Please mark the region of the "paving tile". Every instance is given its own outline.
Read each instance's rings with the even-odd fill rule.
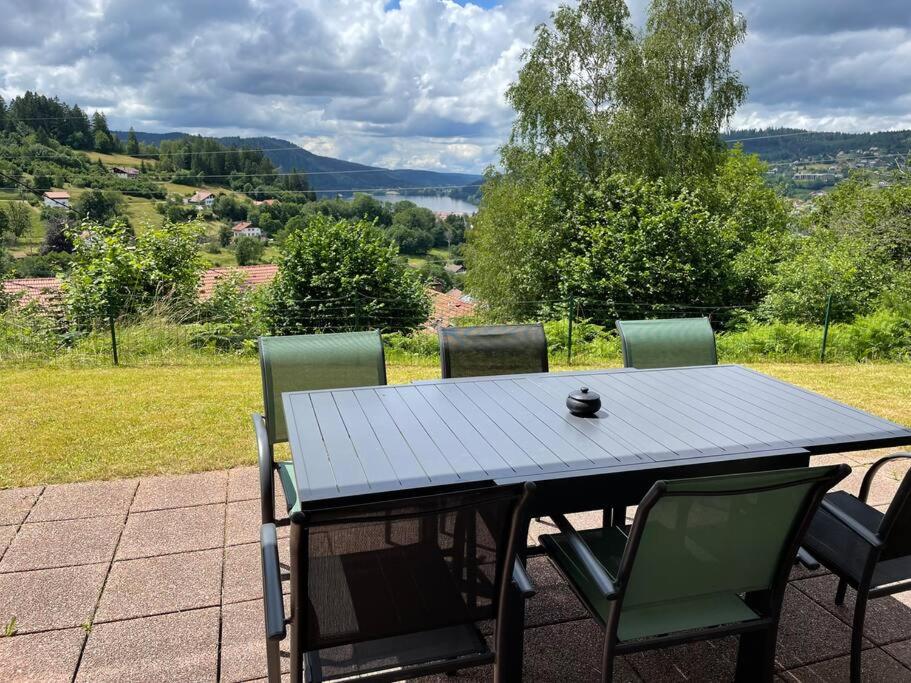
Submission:
[[[234,468],[228,471],[227,498],[228,502],[256,499],[258,499],[260,494],[259,481],[259,470],[257,466],[251,467],[242,467]]]
[[[23,522],[42,491],[42,487],[35,487],[0,490],[0,525],[17,525]]]
[[[107,563],[93,565],[4,574],[0,575],[0,625],[7,625],[14,616],[19,633],[79,626],[91,619],[108,567]]]
[[[131,507],[131,512],[169,509],[226,502],[228,472],[226,470],[186,475],[145,478],[141,480]]]
[[[795,669],[782,674],[782,679],[787,683],[847,683],[850,679],[850,656],[845,656]],[[862,677],[864,681],[893,682],[908,681],[911,677],[911,672],[886,653],[876,647],[862,652]]]
[[[226,521],[226,542],[228,546],[260,541],[260,530],[262,521],[259,499],[228,503]],[[279,526],[277,530],[278,538],[286,538],[289,534],[289,526]],[[283,503],[281,499],[277,494],[276,509],[280,513]]]
[[[144,683],[185,681],[191,683],[216,680],[217,666],[219,609],[212,608],[95,625],[89,636],[76,680],[94,683],[140,681]]]
[[[527,571],[537,591],[535,596],[526,601],[525,623],[527,627],[537,626],[590,617],[588,612],[572,591],[545,557],[535,557],[528,560]]]
[[[579,531],[594,528],[601,528],[603,521],[603,510],[595,510],[566,515],[571,524]],[[559,533],[559,530],[549,517],[543,517],[538,519],[532,519],[529,525],[528,540],[528,544],[531,546],[539,545],[538,537],[541,535]]]
[[[673,647],[636,653],[627,656],[628,661],[642,679],[649,682],[661,683],[678,681],[733,681],[736,668],[738,638],[727,637],[722,639],[701,641]]]
[[[901,641],[903,642],[894,643],[884,646],[883,649],[894,658],[901,662],[905,667],[911,668],[911,640]]]
[[[226,547],[222,599],[225,604],[262,598],[261,558],[259,542],[233,546]],[[279,559],[283,574],[289,572],[289,549],[287,543],[278,543]],[[282,581],[283,591],[287,594],[290,589],[289,581]]]
[[[777,668],[786,670],[847,654],[850,650],[851,629],[840,620],[790,584],[786,590],[779,628],[776,657]],[[864,647],[871,647],[869,641],[864,640]]]
[[[222,613],[221,666],[222,681],[230,683],[266,676],[264,620],[261,600],[224,605]],[[285,655],[282,659],[282,671],[289,671],[289,660]],[[281,645],[282,651],[288,653],[287,638]],[[286,614],[289,607],[287,597],[285,606]]]
[[[880,645],[901,640],[911,639],[911,607],[891,596],[885,596],[868,601],[863,634],[876,645]],[[844,604],[840,606],[835,604],[834,597],[838,580],[834,575],[828,575],[795,582],[793,585],[837,617],[848,626],[852,626],[856,593],[852,588],[848,587]]]
[[[526,631],[524,641],[523,680],[536,682],[551,681],[593,682],[601,680],[600,667],[602,636],[600,628],[591,619],[575,622],[533,628]],[[460,671],[454,676],[443,675],[413,679],[424,683],[439,683],[465,681],[493,681],[493,666],[489,666]],[[615,661],[613,681],[625,683],[642,681],[625,657],[620,657]]]
[[[1,559],[10,543],[17,532],[18,526],[14,525],[10,525],[6,526],[0,526],[0,559]]]
[[[120,480],[122,481],[90,482],[47,486],[29,515],[26,522],[46,521],[96,517],[104,515],[124,515],[127,511],[138,483],[136,480]]]
[[[22,525],[0,562],[0,572],[17,571],[88,564],[111,561],[123,523],[123,516],[73,520],[30,523]]]
[[[130,513],[117,552],[117,559],[127,559],[223,547],[225,504],[210,505],[149,512]]]
[[[14,636],[10,638],[0,638],[0,680],[21,683],[69,683],[75,673],[86,632],[81,628]]]
[[[138,617],[219,605],[220,596],[222,561],[222,549],[209,550],[114,562],[108,577],[95,619],[95,623],[113,620]]]

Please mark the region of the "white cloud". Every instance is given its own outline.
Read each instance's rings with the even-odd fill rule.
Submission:
[[[112,125],[152,131],[184,130],[209,134],[273,135],[302,143],[312,151],[371,164],[478,171],[496,158],[496,149],[506,139],[513,116],[502,94],[515,77],[536,25],[546,19],[559,0],[473,0],[401,0],[398,7],[386,0],[207,0],[0,0],[0,93],[8,97],[30,88],[106,112]],[[751,34],[734,59],[750,89],[749,99],[734,121],[735,125],[782,125],[845,130],[910,127],[911,4],[906,0],[884,0],[873,7],[855,0],[735,0],[735,6],[747,16]],[[642,23],[648,0],[630,0],[633,19]]]

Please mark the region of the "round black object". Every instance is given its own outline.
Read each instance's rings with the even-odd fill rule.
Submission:
[[[579,391],[575,391],[569,394],[566,400],[566,405],[572,414],[578,416],[593,416],[601,407],[601,401],[600,397],[597,393],[590,391],[588,387],[582,387]]]

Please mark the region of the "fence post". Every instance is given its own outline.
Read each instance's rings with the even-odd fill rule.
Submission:
[[[568,333],[567,356],[567,361],[568,365],[572,365],[572,353],[573,333],[573,329],[575,306],[573,297],[569,297],[568,320]]]
[[[109,321],[111,341],[113,359],[113,363],[115,366],[119,365],[118,352],[115,328],[115,321],[113,311],[113,309],[109,309]]]
[[[360,307],[359,296],[358,292],[354,292],[354,327],[355,331],[360,330]]]
[[[820,357],[820,363],[824,363],[826,354],[827,341],[830,323],[830,314],[832,298],[832,294],[830,292],[827,297],[824,319],[824,326]]]

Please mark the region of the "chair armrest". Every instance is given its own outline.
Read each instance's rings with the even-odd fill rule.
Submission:
[[[277,542],[276,526],[270,523],[261,525],[261,552],[264,610],[266,637],[270,640],[282,640],[286,634],[286,629]]]
[[[824,498],[820,507],[853,532],[874,549],[880,549],[883,544],[879,537],[852,517]]]
[[[809,570],[819,570],[820,564],[807,550],[801,547],[798,550],[795,563],[798,563]]]
[[[512,580],[522,597],[526,599],[533,597],[536,593],[536,589],[530,579],[525,568],[520,560],[516,558],[513,569]]]
[[[610,599],[616,596],[618,592],[613,580],[587,544],[566,518],[563,514],[551,514],[551,518],[556,524],[561,532],[566,538],[569,544],[586,571],[591,575],[596,587],[605,599]]]
[[[261,515],[263,524],[275,522],[274,499],[274,466],[273,455],[265,423],[264,417],[255,412],[252,416],[257,443],[260,487]]]
[[[863,478],[858,497],[861,501],[866,502],[868,497],[873,478],[880,468],[891,461],[899,459],[911,459],[911,453],[896,453],[884,457],[875,462],[869,469]]]

